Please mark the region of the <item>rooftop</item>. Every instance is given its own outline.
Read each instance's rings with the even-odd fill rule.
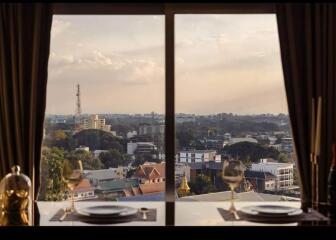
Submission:
[[[165,178],[165,162],[158,163],[154,163],[146,162],[138,167],[134,175],[134,177],[139,178],[145,178],[150,179],[156,176],[157,175],[161,177],[161,178]]]
[[[218,162],[211,161],[207,162],[196,162],[188,163],[188,164],[192,170],[209,169],[218,170],[222,170],[223,166],[223,164],[222,162]]]
[[[91,185],[88,179],[82,179],[82,181],[74,188],[74,192],[85,192],[94,191],[94,189]]]
[[[180,150],[179,153],[183,152],[184,153],[205,153],[218,152],[215,150],[208,149],[204,150]]]
[[[264,193],[259,193],[251,191],[250,192],[234,193],[235,202],[236,201],[279,201],[284,200],[284,197],[281,195],[268,194]],[[205,194],[191,196],[181,197],[183,198],[178,198],[178,201],[230,201],[231,199],[231,191],[222,191],[224,192],[220,192]]]
[[[278,168],[293,167],[294,165],[295,164],[287,163],[271,162],[265,162],[267,163],[252,163],[252,165],[262,165],[277,166]]]
[[[125,189],[139,186],[138,180],[136,179],[115,179],[117,180],[104,181],[100,182],[100,183],[97,188],[97,190],[104,191],[108,191],[115,192],[122,191]]]
[[[123,197],[117,198],[117,201],[165,201],[165,192],[159,192],[157,193],[152,193],[140,195],[125,197]]]
[[[85,170],[83,171],[85,175],[87,178],[91,178],[95,179],[102,180],[114,179],[119,177],[117,174],[117,168],[109,168],[109,169],[91,170]]]
[[[246,172],[245,170],[245,174],[244,172],[246,178],[258,178],[267,180],[268,179],[276,179],[276,176],[269,172],[253,171],[247,170]]]

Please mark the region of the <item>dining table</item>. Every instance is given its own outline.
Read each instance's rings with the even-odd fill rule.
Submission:
[[[245,219],[239,220],[228,220],[223,218],[218,210],[221,209],[229,209],[231,203],[227,201],[217,201],[213,202],[207,201],[175,201],[175,226],[297,226],[303,223],[298,222],[282,223],[264,223],[249,221]],[[126,202],[88,201],[80,201],[75,203],[76,208],[80,208],[94,206],[101,206],[107,204],[132,207],[137,209],[144,208],[156,209],[156,217],[155,221],[133,221],[121,223],[106,224],[104,225],[119,226],[165,226],[165,202],[159,201]],[[92,226],[100,224],[87,223],[79,221],[59,221],[51,220],[56,213],[62,209],[69,206],[69,201],[56,202],[44,201],[37,202],[39,214],[39,226]],[[273,202],[247,202],[242,201],[234,203],[238,212],[244,207],[250,206],[267,205],[285,206],[297,208],[302,207],[300,202],[283,201]]]

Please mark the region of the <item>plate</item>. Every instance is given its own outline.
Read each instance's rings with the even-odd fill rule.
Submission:
[[[274,205],[260,205],[258,206],[250,206],[242,208],[241,211],[242,212],[249,215],[259,216],[276,217],[286,217],[297,216],[303,213],[302,209],[284,206]]]
[[[77,214],[88,217],[103,218],[107,218],[116,217],[120,218],[121,217],[128,217],[137,214],[138,210],[137,209],[125,206],[109,205],[101,205],[99,206],[94,206],[79,208],[76,209]]]

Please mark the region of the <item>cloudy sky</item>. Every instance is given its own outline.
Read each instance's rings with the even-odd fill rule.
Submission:
[[[71,114],[75,112],[75,98],[76,84],[80,84],[82,108],[84,113],[147,113],[152,111],[164,114],[164,16],[67,16],[53,16],[47,99],[47,114]],[[284,88],[275,15],[246,15],[177,15],[175,20],[176,112],[207,114],[223,112],[242,114],[275,113],[287,113],[287,106]]]

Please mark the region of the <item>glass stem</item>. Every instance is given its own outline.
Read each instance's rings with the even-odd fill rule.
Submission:
[[[71,210],[73,213],[75,209],[74,202],[74,192],[72,189],[71,194]]]
[[[236,212],[236,210],[234,206],[234,192],[231,188],[231,205],[229,211],[233,213],[234,212]]]

